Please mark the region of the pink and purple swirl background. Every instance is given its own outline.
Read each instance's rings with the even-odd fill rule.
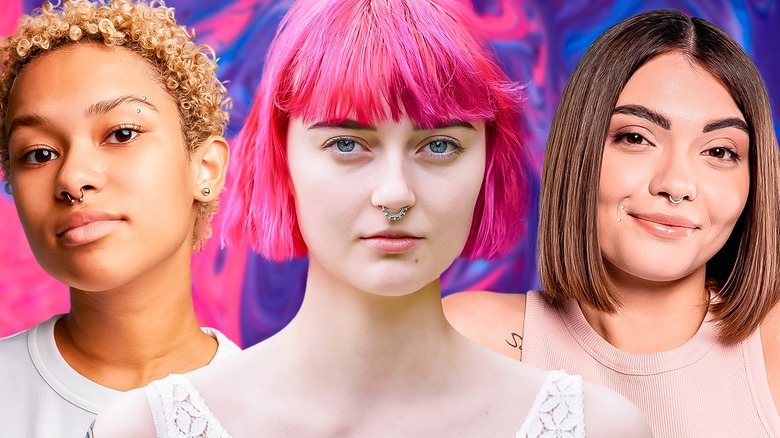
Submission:
[[[780,8],[777,0],[611,1],[514,0],[473,0],[474,7],[481,18],[479,24],[487,33],[501,64],[512,78],[527,85],[527,98],[524,124],[528,146],[535,161],[529,165],[532,195],[525,233],[519,240],[513,253],[501,261],[489,263],[458,260],[443,276],[444,294],[462,290],[492,290],[516,294],[539,286],[535,258],[539,177],[547,133],[563,87],[580,56],[598,35],[621,19],[649,9],[671,8],[704,18],[721,27],[742,45],[760,70],[770,94],[776,129],[780,114]],[[249,346],[275,333],[293,317],[302,299],[305,282],[306,259],[279,264],[268,262],[244,248],[221,249],[214,238],[193,260],[193,289],[196,311],[201,324],[217,328],[243,346]],[[264,55],[279,22],[289,6],[289,1],[265,0],[169,0],[167,4],[175,8],[178,21],[195,30],[199,40],[211,44],[220,58],[220,78],[228,83],[228,89],[234,101],[228,138],[234,138],[246,117],[263,68]],[[11,197],[3,192],[0,196],[0,337],[26,329],[56,313],[67,312],[69,305],[67,287],[48,276],[37,264],[30,250],[15,211]],[[29,12],[41,3],[31,0],[0,0],[0,37],[11,33],[20,14]]]

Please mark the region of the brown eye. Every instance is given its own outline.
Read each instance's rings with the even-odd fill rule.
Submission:
[[[634,133],[627,133],[629,134],[625,134],[625,139],[628,143],[637,144],[641,144],[644,140],[644,139],[641,135]]]
[[[53,160],[59,157],[57,153],[51,150],[47,149],[38,149],[31,151],[25,155],[25,161],[35,164],[40,164],[48,162]]]
[[[727,148],[720,147],[716,147],[708,150],[708,154],[713,157],[723,159],[732,159],[736,155],[732,151]]]
[[[134,127],[123,127],[113,130],[104,143],[113,144],[120,144],[127,143],[135,139],[139,134],[140,128]]]

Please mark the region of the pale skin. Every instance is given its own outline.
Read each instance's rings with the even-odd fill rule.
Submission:
[[[212,137],[191,155],[185,148],[177,106],[144,59],[125,48],[83,42],[58,48],[31,61],[16,79],[10,95],[6,124],[9,128],[10,174],[14,200],[33,253],[46,272],[70,286],[71,310],[55,326],[55,341],[66,362],[80,374],[106,387],[124,391],[141,386],[174,372],[187,372],[209,363],[217,350],[217,341],[200,330],[192,305],[190,263],[198,203],[215,199],[223,185],[229,150],[224,138]],[[84,201],[70,205],[63,191],[79,197],[84,189]],[[52,72],[56,70],[58,86],[52,86]],[[201,192],[204,187],[211,188],[208,197]]]
[[[725,243],[743,209],[749,193],[750,173],[748,163],[749,138],[744,118],[724,86],[708,72],[676,52],[655,57],[635,73],[621,94],[611,121],[605,146],[599,193],[599,241],[608,271],[623,304],[616,314],[610,315],[580,304],[584,316],[596,333],[621,350],[633,353],[654,353],[676,348],[691,339],[700,327],[707,313],[709,296],[704,286],[706,263]],[[521,360],[526,298],[524,294],[499,294],[488,292],[466,292],[444,298],[445,313],[450,321],[462,334],[504,355]],[[759,327],[770,389],[776,406],[780,405],[780,311],[776,305]],[[660,219],[652,215],[675,215],[676,219]],[[668,196],[684,200],[679,204],[669,203]],[[657,222],[679,222],[675,227]]]
[[[484,169],[484,123],[460,122],[435,129],[419,129],[406,119],[363,127],[352,122],[339,123],[291,121],[288,136],[288,156],[301,230],[309,249],[310,261],[305,298],[297,317],[280,333],[238,355],[188,376],[224,428],[234,437],[262,434],[278,436],[512,436],[517,432],[547,372],[509,360],[467,340],[453,329],[443,315],[438,275],[456,258],[466,241]],[[590,436],[651,436],[642,416],[632,404],[603,388],[586,385],[585,398],[600,409],[585,410]],[[96,437],[156,436],[145,393],[135,390],[100,414],[95,430]],[[403,206],[410,207],[406,218],[390,223],[380,212],[381,205],[396,213]],[[619,413],[626,423],[612,424],[606,417]],[[450,222],[446,228],[438,225],[445,216]]]

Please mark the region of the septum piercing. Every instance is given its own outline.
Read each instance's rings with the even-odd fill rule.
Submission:
[[[79,204],[84,202],[84,189],[82,188],[80,189],[81,195],[78,199],[74,198],[68,191],[63,191],[62,193],[66,198],[68,201],[70,205],[74,205],[77,199]]]
[[[391,213],[386,206],[382,206],[381,211],[386,216],[389,221],[394,222],[401,220],[405,216],[407,212],[409,207],[407,206],[402,207],[398,213]]]
[[[681,197],[678,199],[677,200],[672,197],[672,195],[670,195],[668,196],[671,203],[675,204],[679,204],[682,202],[685,197],[686,196]]]

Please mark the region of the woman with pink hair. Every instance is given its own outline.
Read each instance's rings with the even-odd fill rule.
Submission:
[[[507,79],[472,32],[468,7],[456,2],[408,0],[365,1],[306,0],[297,2],[284,19],[269,52],[261,85],[233,158],[235,172],[226,209],[226,238],[232,242],[246,242],[267,258],[281,260],[308,255],[309,263],[305,300],[296,318],[277,335],[206,372],[172,376],[131,394],[102,414],[95,429],[99,437],[148,436],[257,436],[540,436],[545,433],[600,436],[649,436],[649,429],[636,408],[617,394],[564,373],[543,371],[493,353],[459,335],[443,317],[439,276],[459,256],[490,259],[504,254],[515,241],[525,191],[519,122],[519,87]]]

